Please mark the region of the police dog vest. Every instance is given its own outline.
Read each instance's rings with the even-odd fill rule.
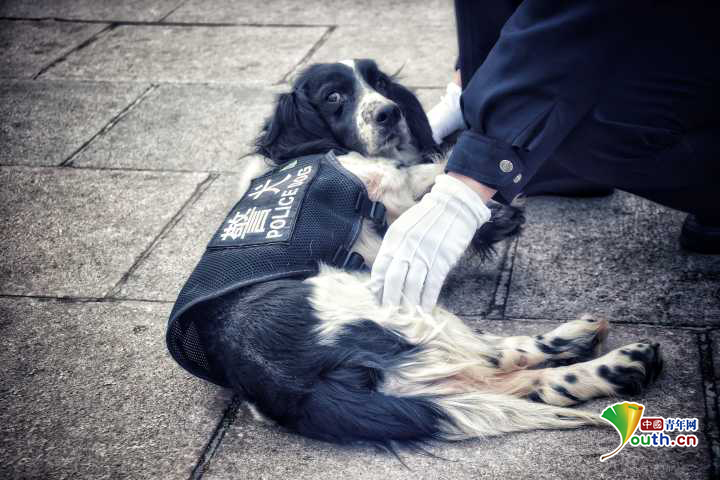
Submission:
[[[185,369],[197,376],[220,385],[226,383],[220,373],[212,372],[194,321],[203,315],[185,315],[189,309],[201,309],[203,303],[237,289],[261,282],[290,277],[304,278],[318,273],[318,263],[322,262],[347,269],[362,269],[365,261],[351,249],[360,232],[363,218],[369,218],[381,229],[385,227],[385,208],[381,203],[370,201],[364,184],[354,175],[341,166],[332,151],[327,154],[314,155],[298,158],[252,181],[246,193],[232,209],[212,238],[199,262],[181,290],[169,318],[166,340],[171,355]]]

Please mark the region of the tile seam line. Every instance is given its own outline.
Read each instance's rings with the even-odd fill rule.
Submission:
[[[71,296],[38,295],[34,294],[4,294],[0,293],[0,299],[19,299],[41,300],[54,301],[60,303],[69,303],[73,304],[88,303],[118,303],[129,302],[164,304],[172,304],[174,301],[134,298],[106,297],[93,297]]]
[[[513,260],[511,258],[514,244],[517,242],[519,237],[516,237],[505,245],[503,249],[502,256],[498,273],[490,303],[487,309],[487,316],[492,316],[497,315],[502,318],[504,312],[500,311],[498,297],[503,289],[505,290],[509,289],[509,262]]]
[[[507,317],[507,304],[509,299],[515,266],[515,263],[521,237],[520,237],[521,234],[516,237],[514,244],[512,245],[509,259],[510,263],[509,268],[506,287],[504,292],[504,296],[502,306],[500,310],[501,318],[504,319]]]
[[[115,24],[106,22],[98,22],[98,24],[106,24],[105,28],[103,28],[91,35],[87,38],[76,45],[63,52],[56,58],[40,69],[36,74],[32,76],[32,80],[37,80],[40,76],[44,74],[55,66],[63,62],[72,54],[85,48],[115,28]]]
[[[210,170],[194,170],[172,169],[152,169],[144,168],[122,167],[101,167],[89,165],[80,166],[71,164],[64,168],[71,168],[77,170],[104,171],[127,172],[156,173],[190,174],[206,174],[229,175],[241,175],[243,171]],[[236,161],[244,159],[247,155],[244,155]],[[56,166],[50,166],[49,168],[58,167]],[[22,165],[14,165],[16,166],[24,166]]]
[[[238,396],[233,396],[216,427],[213,431],[189,476],[189,480],[201,480],[220,446],[228,430],[234,423],[242,402]]]
[[[104,298],[116,298],[120,290],[126,283],[130,277],[145,261],[150,255],[155,248],[177,224],[185,214],[205,192],[220,175],[208,174],[201,182],[197,184],[194,191],[162,228],[146,248],[142,251],[129,268],[121,277],[113,287],[109,289]]]
[[[71,164],[66,166],[57,164],[53,165],[36,165],[14,164],[0,164],[0,169],[42,170],[46,169],[59,170],[73,170],[80,171],[84,170],[98,172],[106,171],[115,172],[138,173],[157,173],[180,174],[206,174],[229,175],[241,175],[243,171],[219,170],[194,170],[172,169],[160,168],[156,169],[146,168],[122,167],[104,167],[89,165],[84,165],[80,166]],[[255,154],[251,152],[240,157],[238,161]]]
[[[57,166],[62,167],[74,166],[72,164],[76,157],[86,150],[95,140],[103,136],[109,131],[136,107],[140,104],[153,92],[160,87],[156,84],[151,84],[140,93],[135,99],[123,108],[115,115],[97,132],[93,135]]]
[[[720,327],[716,324],[691,324],[687,323],[665,324],[660,324],[648,322],[638,322],[611,320],[611,326],[616,325],[625,327],[630,326],[659,328],[660,329],[690,331],[698,333],[713,331],[717,331]],[[484,320],[499,321],[516,322],[519,324],[529,324],[533,322],[538,322],[544,324],[557,324],[575,320],[580,316],[566,317],[521,317],[487,318],[482,315],[459,312],[452,312],[456,315],[472,320]]]
[[[178,4],[168,10],[165,14],[160,17],[157,21],[162,22],[171,15],[173,14],[181,8],[185,6],[189,1],[190,0],[182,0],[178,2]]]
[[[166,21],[163,19],[147,21],[137,20],[105,19],[77,19],[61,17],[22,17],[0,16],[0,21],[23,22],[36,22],[53,21],[61,23],[106,24],[111,24],[117,26],[132,26],[165,27],[169,26],[186,27],[216,27],[220,28],[227,27],[273,28],[329,28],[335,26],[334,24],[315,23],[299,24],[288,23],[288,24],[279,23],[245,22],[200,22]],[[342,26],[352,26],[356,24],[348,24]]]
[[[708,478],[716,478],[720,472],[720,461],[715,452],[720,447],[720,420],[718,415],[717,384],[715,377],[712,346],[712,342],[708,332],[699,332],[696,337],[700,366],[700,386],[702,390],[703,402],[705,409],[705,414],[704,419],[706,424],[703,429],[703,433],[708,442],[707,448],[710,460],[708,468]],[[709,393],[710,389],[715,398],[710,398]]]
[[[319,49],[326,43],[328,39],[337,28],[337,25],[327,26],[325,32],[320,37],[294,66],[277,82],[273,85],[281,85],[287,82],[291,76],[302,68]]]
[[[716,323],[706,323],[709,321],[715,321],[720,320],[720,317],[714,316],[687,316],[683,319],[690,319],[705,323],[672,322],[674,323],[655,322],[640,320],[635,321],[619,319],[609,319],[610,323],[634,325],[635,324],[644,324],[668,327],[680,326],[681,325],[709,329],[719,329],[720,325]],[[581,314],[576,315],[562,316],[557,315],[543,316],[524,315],[514,316],[507,316],[503,319],[510,320],[545,320],[570,321],[578,319]]]
[[[0,83],[22,82],[27,81],[54,83],[103,84],[117,84],[122,85],[145,84],[154,84],[160,86],[195,87],[199,86],[206,87],[231,88],[251,90],[264,90],[273,93],[284,91],[277,88],[284,83],[267,84],[260,82],[253,83],[248,81],[242,82],[187,80],[147,79],[149,78],[134,79],[124,78],[117,80],[102,78],[62,77],[45,77],[34,80],[24,77],[0,76]],[[444,91],[445,87],[422,85],[406,85],[407,88],[414,91],[421,90]]]

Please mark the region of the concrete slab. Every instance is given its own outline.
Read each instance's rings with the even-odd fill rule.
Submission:
[[[411,0],[387,2],[380,0],[341,0],[333,2],[331,6],[326,2],[315,0],[300,2],[289,0],[276,0],[271,3],[272,9],[262,2],[239,2],[231,0],[220,0],[213,3],[213,8],[209,10],[203,0],[190,0],[167,18],[169,22],[230,22],[260,24],[283,24],[344,25],[348,24],[379,25],[415,24],[420,25],[454,25],[454,12],[451,0],[436,0],[419,2]]]
[[[585,311],[592,311],[616,320],[674,324],[720,324],[720,258],[687,253],[680,248],[677,238],[684,215],[620,191],[610,198],[590,199],[533,198],[527,201],[527,223],[517,250],[506,313],[508,317],[568,318]]]
[[[79,170],[71,169],[30,169],[22,167],[0,167],[0,220],[3,234],[0,238],[0,294],[97,297],[105,295],[123,276],[190,196],[206,175]]]
[[[0,362],[3,366],[0,385],[0,477],[5,478],[187,478],[216,426],[228,399],[220,389],[187,374],[168,357],[164,344],[164,327],[170,305],[142,303],[78,303],[0,298]]]
[[[115,0],[11,0],[0,3],[0,16],[19,18],[53,18],[91,20],[136,21],[152,21],[160,19],[179,5],[183,0],[154,0],[150,2],[143,0],[134,0],[119,2]]]
[[[449,310],[457,314],[470,315],[487,315],[494,306],[495,295],[502,273],[503,262],[506,251],[512,244],[511,239],[496,245],[496,254],[484,260],[471,248],[458,263],[448,276],[441,292],[439,303]]]
[[[414,92],[426,112],[427,112],[438,103],[441,99],[445,92],[445,89],[443,85],[443,88],[419,88],[413,89]],[[447,84],[451,78],[449,73],[444,85],[448,85]]]
[[[180,290],[202,255],[209,241],[234,204],[240,199],[239,175],[224,175],[215,181],[204,193],[185,213],[182,218],[153,249],[148,256],[129,277],[115,296],[124,298],[138,298],[174,302]]]
[[[351,58],[371,58],[377,61],[381,69],[388,73],[393,73],[405,65],[399,78],[404,85],[415,87],[444,87],[452,76],[457,52],[457,44],[454,23],[443,25],[427,25],[420,27],[402,22],[386,23],[379,22],[366,26],[340,26],[330,35],[325,43],[311,56],[308,63],[321,62],[333,62]]]
[[[715,422],[714,428],[709,429],[709,435],[714,435],[714,460],[716,472],[720,472],[720,402],[719,398],[720,378],[720,331],[715,330],[709,333],[707,344],[701,346],[701,351],[705,354],[707,362],[712,356],[712,365],[707,365],[707,369],[705,373],[705,391],[708,414]]]
[[[147,85],[74,82],[16,81],[0,82],[0,143],[3,147],[0,151],[0,164],[27,165],[58,165],[66,160],[147,89]]]
[[[714,330],[716,331],[712,331],[709,337],[712,350],[713,363],[714,373],[714,378],[719,381],[720,377],[720,331]]]
[[[96,140],[73,161],[73,165],[126,168],[205,171],[209,170],[238,171],[241,167],[240,158],[251,151],[254,140],[261,129],[263,122],[273,109],[274,93],[269,90],[223,86],[193,85],[161,85],[107,132]]]
[[[79,51],[73,53],[64,61],[56,65],[42,76],[49,78],[75,78],[115,81],[195,82],[268,85],[277,82],[299,62],[327,29],[323,27],[292,28],[250,27],[195,27],[123,25]],[[272,61],[267,61],[267,55],[271,55]]]
[[[306,439],[287,433],[276,427],[255,422],[244,409],[227,433],[203,478],[209,480],[244,478],[272,479],[277,478],[427,479],[532,478],[615,479],[620,473],[627,478],[651,478],[671,476],[678,479],[692,479],[705,477],[709,463],[707,445],[701,432],[699,448],[635,448],[628,446],[617,456],[604,463],[599,462],[600,456],[613,450],[619,442],[617,431],[591,428],[568,431],[538,431],[434,447],[429,450],[441,458],[407,453],[403,455],[407,468],[391,455],[379,452],[369,447],[339,447]],[[643,403],[648,415],[684,417],[704,417],[704,408],[696,340],[692,333],[646,327],[616,326],[610,331],[611,346],[618,346],[649,336],[662,342],[668,367],[661,379],[644,394],[626,399]],[[554,324],[544,324],[474,320],[473,325],[493,333],[516,334],[527,333],[536,334],[553,328]],[[623,399],[601,399],[585,405],[586,409],[599,412],[607,406]]]
[[[47,21],[13,21],[1,20],[0,25],[0,78],[32,78],[53,61],[106,27],[106,24],[95,24]]]

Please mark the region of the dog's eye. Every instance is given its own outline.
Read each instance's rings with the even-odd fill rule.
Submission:
[[[376,89],[383,90],[385,90],[388,84],[387,80],[386,79],[381,77],[376,82],[376,86],[375,84]]]
[[[341,102],[342,98],[341,94],[337,92],[332,92],[326,97],[326,101],[329,103],[333,103],[333,104]]]

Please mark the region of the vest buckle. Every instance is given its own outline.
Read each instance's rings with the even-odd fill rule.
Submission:
[[[386,216],[387,210],[383,203],[378,201],[371,201],[365,192],[360,192],[356,200],[355,206],[355,210],[359,212],[364,217],[372,221],[381,235],[384,234],[387,227],[387,221]]]
[[[365,268],[364,258],[356,252],[350,251],[341,245],[333,256],[331,263],[335,266],[345,270],[361,270]]]

